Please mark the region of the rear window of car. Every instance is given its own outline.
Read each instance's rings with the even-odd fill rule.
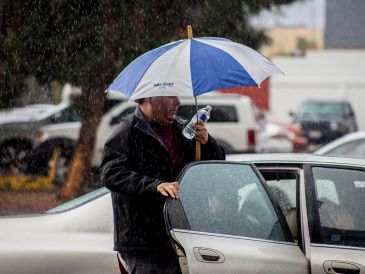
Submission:
[[[232,105],[210,105],[212,106],[212,110],[211,110],[209,122],[211,123],[228,122],[238,122],[238,117],[236,108]],[[195,105],[181,105],[178,111],[178,115],[186,119],[191,119],[196,113],[196,109]],[[198,105],[198,109],[199,108],[205,107],[205,105]]]

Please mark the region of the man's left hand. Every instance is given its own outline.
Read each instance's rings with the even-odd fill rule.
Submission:
[[[202,144],[206,144],[208,141],[209,136],[208,133],[205,123],[201,120],[199,120],[199,121],[195,126],[195,136],[196,140],[200,142]]]

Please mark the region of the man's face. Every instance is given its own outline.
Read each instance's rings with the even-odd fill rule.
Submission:
[[[154,122],[166,126],[170,125],[175,121],[178,108],[181,103],[178,97],[172,96],[162,96],[158,97],[152,97],[148,99],[151,105],[151,117],[153,121]]]

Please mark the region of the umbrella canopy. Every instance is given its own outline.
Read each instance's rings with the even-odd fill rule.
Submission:
[[[142,55],[136,59],[124,69],[108,88],[109,91],[118,91],[122,92],[132,100],[143,98],[159,96],[197,96],[204,93],[225,88],[229,88],[247,86],[259,86],[262,81],[273,74],[278,73],[282,73],[277,67],[266,58],[254,50],[241,44],[222,38],[210,38],[195,38],[182,40],[170,43],[150,51]]]

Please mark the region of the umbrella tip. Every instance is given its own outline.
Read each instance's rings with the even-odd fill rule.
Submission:
[[[188,25],[187,28],[188,39],[192,39],[193,38],[193,34],[192,27],[191,25]]]

